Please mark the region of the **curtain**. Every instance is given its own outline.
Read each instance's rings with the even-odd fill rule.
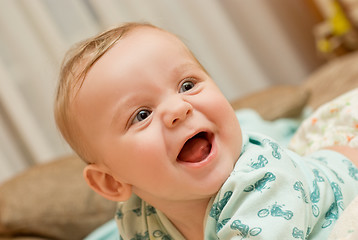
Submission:
[[[291,84],[298,84],[316,67],[322,62],[315,56],[314,45],[311,30],[314,20],[302,1],[298,0],[252,0],[248,1],[238,0],[174,0],[168,1],[158,0],[0,0],[0,182],[9,178],[33,165],[50,161],[60,156],[72,153],[70,149],[61,137],[55,126],[53,116],[53,103],[59,67],[65,52],[75,42],[91,36],[111,26],[130,21],[144,21],[152,23],[176,34],[189,46],[208,71],[229,100],[236,98],[271,85],[280,83]]]

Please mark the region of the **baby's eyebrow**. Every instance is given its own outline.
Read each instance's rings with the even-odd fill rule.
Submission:
[[[200,66],[199,67],[196,63],[188,62],[190,63],[186,63],[176,66],[173,71],[175,74],[180,75],[186,72],[191,71],[197,69],[201,69]]]

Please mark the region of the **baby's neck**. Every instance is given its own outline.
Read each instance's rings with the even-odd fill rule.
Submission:
[[[188,240],[204,240],[204,221],[208,204],[211,199],[203,199],[205,200],[200,200],[181,203],[174,206],[170,206],[162,208],[161,210],[168,218],[182,235]]]

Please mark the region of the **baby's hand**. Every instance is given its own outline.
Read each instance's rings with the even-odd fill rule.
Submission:
[[[307,119],[303,122],[292,139],[288,147],[301,155],[305,155],[323,148],[327,148],[333,146],[348,146],[357,150],[358,150],[358,88],[357,88],[321,106]]]

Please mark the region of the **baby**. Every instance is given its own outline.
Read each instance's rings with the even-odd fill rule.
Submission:
[[[84,170],[84,177],[91,188],[105,198],[119,202],[116,218],[121,239],[294,239],[326,239],[336,219],[358,192],[358,181],[349,175],[349,171],[358,171],[350,160],[358,161],[358,150],[342,146],[316,152],[308,157],[303,157],[282,148],[274,140],[259,134],[243,134],[233,109],[205,70],[187,47],[174,35],[149,24],[128,23],[87,40],[74,47],[67,55],[62,68],[55,106],[56,122],[64,138],[82,159],[88,163]]]

